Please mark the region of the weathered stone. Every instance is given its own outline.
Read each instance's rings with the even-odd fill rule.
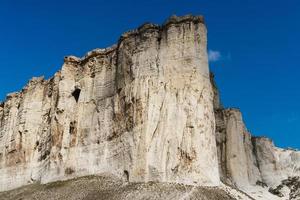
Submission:
[[[282,149],[275,147],[273,143],[270,139],[263,137],[253,137],[246,129],[242,119],[241,113],[236,109],[215,109],[216,123],[216,137],[218,154],[220,177],[223,182],[236,187],[246,192],[249,192],[249,187],[253,191],[253,187],[260,187],[266,190],[271,187],[276,188],[277,189],[269,189],[273,194],[280,190],[279,187],[283,180],[294,177],[299,177],[300,173],[300,158],[300,152],[293,150]],[[283,198],[288,197],[293,194],[285,191],[285,192],[277,194]],[[270,199],[265,197],[263,195],[263,199]]]
[[[253,148],[251,140],[251,136],[246,129],[244,124],[242,118],[240,111],[236,109],[223,109],[215,111],[216,115],[217,129],[216,133],[218,150],[219,166],[220,170],[221,178],[224,182],[238,186],[240,188],[242,188],[249,185],[249,184],[254,185],[257,181],[261,181],[260,173],[258,168],[257,163],[255,156],[253,152]]]
[[[285,197],[293,195],[298,197],[298,192],[292,189],[282,192],[280,187],[284,180],[290,180],[284,187],[288,189],[291,181],[300,176],[300,152],[290,149],[286,150],[275,147],[270,139],[254,137],[248,132],[238,109],[223,108],[213,75],[209,73],[207,54],[207,33],[203,17],[186,16],[182,17],[173,16],[160,26],[148,22],[137,29],[123,34],[116,45],[105,49],[94,49],[81,58],[71,56],[65,57],[62,69],[47,81],[42,77],[32,79],[20,92],[7,95],[6,101],[0,104],[0,191],[7,190],[35,182],[44,183],[95,174],[106,173],[116,176],[127,182],[161,182],[182,183],[188,185],[214,186],[223,187],[220,183],[230,184],[230,188],[236,187],[252,195],[259,189],[267,192],[271,186],[274,193],[278,191]],[[261,196],[265,199],[277,199],[269,192],[271,197]]]
[[[47,81],[41,78],[33,79],[21,92],[9,96],[1,109],[0,148],[1,155],[0,176],[0,190],[6,190],[37,181],[42,183],[85,175],[108,172],[124,178],[124,172],[130,182],[143,182],[154,181],[204,185],[219,185],[219,180],[215,140],[215,125],[213,109],[213,92],[210,82],[206,49],[206,30],[202,17],[187,16],[182,18],[172,17],[162,26],[147,24],[136,30],[123,34],[117,46],[106,49],[95,49],[81,59],[73,56],[66,57],[62,69],[51,79]]]

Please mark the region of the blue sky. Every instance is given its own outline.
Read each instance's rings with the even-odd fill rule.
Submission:
[[[242,1],[238,0],[227,1],[221,0],[147,0],[132,1],[126,0],[118,1],[112,0],[108,1],[94,0],[77,1],[61,0],[42,1],[38,0],[0,0],[0,70],[0,99],[4,99],[6,93],[20,90],[31,77],[44,75],[50,78],[61,66],[65,55],[71,55],[81,56],[91,49],[107,47],[115,43],[123,32],[134,28],[147,21],[161,24],[169,15],[201,14],[205,16],[208,29],[208,39],[211,62],[210,66],[215,75],[221,94],[222,100],[225,107],[235,107],[240,108],[248,128],[254,135],[262,135],[271,137],[278,146],[300,148],[300,50],[300,0],[277,1],[263,0]]]

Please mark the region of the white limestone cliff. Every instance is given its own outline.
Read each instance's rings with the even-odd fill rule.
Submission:
[[[62,68],[50,81],[39,78],[33,79],[21,92],[9,95],[1,108],[0,145],[0,190],[6,190],[37,181],[44,183],[74,177],[105,172],[119,175],[130,181],[144,182],[151,181],[206,185],[219,185],[219,180],[215,139],[215,125],[212,100],[213,96],[209,75],[206,47],[206,29],[202,17],[187,16],[182,18],[172,17],[162,26],[146,24],[136,30],[123,34],[117,45],[107,49],[98,49],[88,53],[84,58],[66,57]]]
[[[211,78],[214,94],[215,92],[214,103],[216,123],[216,139],[218,154],[220,178],[222,182],[237,187],[256,199],[271,200],[285,198],[296,199],[300,197],[291,198],[292,194],[293,194],[290,189],[287,193],[274,194],[274,190],[278,191],[282,188],[275,189],[288,179],[297,180],[300,175],[300,152],[292,149],[283,149],[275,147],[272,141],[265,137],[253,137],[248,131],[243,121],[241,112],[237,109],[224,109],[220,103],[219,94],[212,76]],[[297,194],[300,193],[300,187],[295,186],[294,188]]]
[[[258,199],[259,195],[251,194],[258,188],[275,198],[268,190],[275,188],[285,180],[300,176],[300,152],[276,148],[269,139],[254,137],[247,131],[239,109],[226,109],[221,105],[218,91],[208,67],[207,50],[207,31],[202,17],[187,16],[181,17],[173,16],[161,26],[147,23],[135,30],[123,34],[116,45],[106,49],[95,49],[82,58],[71,56],[66,57],[61,70],[50,79],[34,78],[20,92],[9,94],[4,102],[0,104],[0,192],[36,182],[44,183],[88,175],[107,173],[115,175],[128,182],[159,182],[182,183],[188,185],[220,186],[221,182],[244,191]],[[284,196],[292,194],[290,189]]]

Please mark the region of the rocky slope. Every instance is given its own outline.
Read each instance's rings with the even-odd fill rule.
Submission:
[[[186,186],[182,184],[160,183],[151,182],[147,183],[127,183],[115,177],[104,175],[102,176],[93,176],[78,178],[73,180],[56,182],[43,185],[35,184],[10,191],[2,193],[0,197],[0,200],[16,200],[20,199],[25,200],[40,199],[55,200],[59,199],[78,200],[93,200],[97,199],[110,200],[133,200],[156,199],[162,199],[169,200],[180,199],[184,200],[193,199],[206,200],[210,199],[219,200],[232,200],[236,199],[227,192],[217,187]]]
[[[135,30],[123,34],[116,45],[106,49],[95,49],[82,58],[71,56],[65,58],[62,69],[49,80],[34,78],[18,93],[9,94],[5,102],[0,104],[0,192],[33,183],[45,183],[89,175],[107,173],[120,178],[127,182],[159,182],[200,186],[222,186],[221,182],[244,191],[256,198],[270,199],[285,198],[295,193],[292,189],[280,196],[269,193],[286,179],[297,180],[293,177],[300,176],[300,152],[293,150],[287,150],[276,148],[270,139],[254,137],[248,132],[243,122],[241,113],[236,109],[224,109],[220,103],[219,94],[212,76],[209,72],[206,47],[207,43],[206,29],[203,18],[191,16],[177,17],[173,16],[161,26],[147,23]]]

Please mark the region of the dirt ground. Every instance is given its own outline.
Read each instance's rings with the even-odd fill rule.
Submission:
[[[39,184],[33,184],[9,191],[0,193],[0,199],[3,200],[157,200],[161,199],[164,200],[188,199],[203,200],[234,200],[234,198],[230,197],[226,192],[221,189],[213,187],[199,187],[187,186],[179,184],[159,183],[126,183],[121,180],[111,176],[89,176],[71,180],[55,182],[43,185]]]

